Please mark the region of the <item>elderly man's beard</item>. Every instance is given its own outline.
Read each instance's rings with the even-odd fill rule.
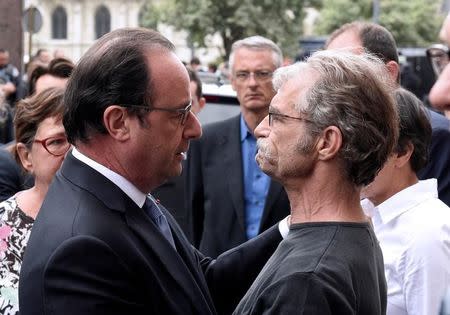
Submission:
[[[265,172],[264,165],[265,162],[270,164],[273,165],[275,164],[277,159],[275,157],[272,150],[270,149],[268,141],[265,139],[261,138],[257,140],[257,153],[255,157],[257,163],[260,168]]]

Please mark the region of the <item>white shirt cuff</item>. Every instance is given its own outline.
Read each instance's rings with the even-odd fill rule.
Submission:
[[[287,216],[287,217],[280,221],[278,225],[279,231],[283,239],[284,239],[288,236],[289,230],[288,220],[289,216]]]

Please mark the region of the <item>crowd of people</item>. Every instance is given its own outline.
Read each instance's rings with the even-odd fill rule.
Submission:
[[[9,125],[1,130],[7,144],[0,151],[0,314],[25,314],[248,314],[438,314],[446,291],[450,286],[450,121],[443,115],[450,105],[450,55],[445,45],[432,46],[427,53],[438,78],[430,93],[430,101],[441,113],[424,105],[414,94],[401,87],[399,58],[395,39],[387,28],[368,22],[352,22],[341,26],[329,36],[324,49],[299,62],[286,66],[281,49],[270,39],[260,36],[245,37],[233,43],[228,63],[229,79],[240,105],[240,115],[202,127],[196,116],[206,106],[195,57],[188,66],[180,61],[171,42],[156,31],[139,28],[118,29],[107,34],[94,43],[75,65],[59,55],[52,59],[48,51],[39,51],[25,78],[26,94],[18,70],[8,63],[8,51],[0,49],[1,91]],[[441,32],[441,39],[450,45],[450,15]]]

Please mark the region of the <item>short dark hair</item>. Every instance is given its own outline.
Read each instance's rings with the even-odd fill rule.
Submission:
[[[359,21],[356,21],[344,24],[331,34],[326,43],[326,47],[338,36],[348,31],[354,31],[360,39],[364,48],[370,53],[375,55],[381,59],[386,63],[392,61],[399,62],[397,46],[394,38],[390,31],[384,27],[375,23]]]
[[[37,80],[42,76],[46,74],[56,77],[61,78],[69,78],[73,70],[75,65],[69,60],[64,58],[55,58],[50,62],[48,66],[42,65],[38,65],[32,72],[29,79],[29,96],[35,92],[35,88]]]
[[[190,62],[191,65],[200,65],[201,63],[200,64],[200,59],[198,57],[194,56],[194,58],[193,56]]]
[[[197,87],[196,90],[196,95],[199,100],[202,96],[202,83],[199,77],[196,72],[189,68],[186,68],[188,72],[190,82],[195,82]]]
[[[395,97],[399,115],[399,137],[395,151],[399,153],[403,152],[409,143],[413,145],[414,149],[409,161],[412,169],[416,173],[422,169],[427,163],[429,156],[429,151],[432,135],[432,128],[430,124],[428,114],[422,102],[412,93],[402,88],[398,88],[395,92]]]
[[[171,51],[175,50],[173,44],[158,32],[143,28],[122,28],[106,34],[102,37],[83,55],[72,74],[69,80],[64,99],[66,106],[63,122],[69,142],[73,144],[77,141],[87,142],[93,133],[107,133],[103,121],[103,114],[106,108],[112,105],[129,104],[143,104],[149,106],[153,97],[152,89],[151,74],[148,70],[148,64],[146,52],[157,49]],[[137,115],[142,122],[145,109],[129,108],[128,112]]]
[[[14,121],[15,139],[16,143],[22,143],[29,147],[30,147],[33,141],[40,123],[47,118],[51,117],[55,117],[59,120],[62,119],[64,108],[63,98],[64,90],[60,88],[50,88],[44,90],[40,93],[24,99],[17,103]],[[14,156],[17,162],[22,165],[16,149]]]
[[[48,49],[42,48],[41,48],[37,50],[35,54],[35,58],[36,57],[41,55],[41,53],[46,52],[48,52]]]

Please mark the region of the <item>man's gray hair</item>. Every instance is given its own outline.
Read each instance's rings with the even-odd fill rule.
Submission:
[[[252,50],[268,50],[272,51],[273,55],[273,62],[275,67],[278,68],[282,65],[283,57],[281,49],[271,40],[262,36],[256,35],[258,36],[253,36],[242,39],[235,42],[232,44],[229,60],[229,67],[231,71],[233,71],[234,59],[235,52],[239,49],[244,48]]]
[[[304,76],[309,73],[304,70],[312,70],[317,77],[310,79],[315,81],[309,90],[302,94],[303,96],[296,104],[296,108],[302,116],[307,118],[312,123],[307,124],[307,132],[317,137],[327,126],[337,126],[341,132],[343,139],[342,147],[339,153],[339,157],[343,162],[343,169],[349,180],[358,186],[370,183],[382,167],[397,141],[398,135],[398,116],[393,95],[394,87],[388,76],[384,63],[377,57],[368,54],[358,55],[347,52],[329,50],[318,52],[314,54],[304,62],[281,68],[275,72],[273,81],[276,91],[287,81],[299,79],[308,80]]]

